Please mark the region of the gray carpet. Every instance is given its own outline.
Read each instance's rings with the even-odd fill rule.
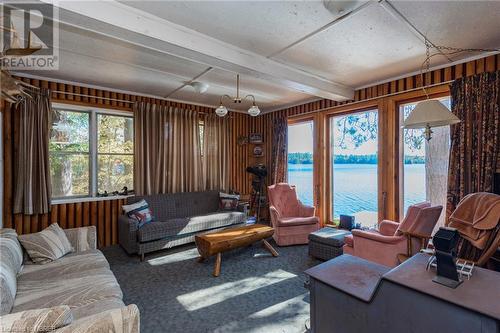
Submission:
[[[307,246],[275,247],[281,256],[274,258],[259,244],[223,254],[221,274],[217,279],[211,276],[215,258],[200,264],[195,260],[198,253],[193,244],[175,249],[158,252],[147,256],[145,261],[141,263],[137,256],[129,256],[118,246],[107,247],[103,250],[123,291],[125,304],[136,303],[141,311],[141,331],[146,333],[165,332],[173,333],[178,332],[188,333],[195,332],[284,332],[291,333],[305,332],[305,323],[309,318],[309,300],[308,293],[303,284],[305,277],[303,273],[306,269],[320,263],[307,255]]]

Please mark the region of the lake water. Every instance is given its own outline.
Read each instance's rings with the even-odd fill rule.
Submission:
[[[334,182],[333,186],[334,198],[334,216],[337,217],[341,214],[351,215],[363,211],[375,212],[378,210],[377,203],[377,165],[373,164],[336,164],[334,167]],[[404,168],[404,177],[405,187],[404,200],[405,212],[409,205],[420,202],[425,201],[425,164],[406,164]],[[288,164],[288,173],[289,183],[296,185],[299,198],[304,204],[313,205],[313,166],[310,164]]]

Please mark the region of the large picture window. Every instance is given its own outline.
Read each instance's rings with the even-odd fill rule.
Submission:
[[[133,164],[134,160],[133,131],[133,118],[125,113],[100,109],[82,110],[58,105],[53,107],[51,135],[50,140],[50,167],[53,199],[61,199],[73,197],[93,197],[106,193],[121,192],[125,186],[129,192],[133,189]]]

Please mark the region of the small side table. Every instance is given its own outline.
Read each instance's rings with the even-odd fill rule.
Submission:
[[[316,258],[323,260],[329,260],[343,254],[343,250],[344,240],[345,236],[352,234],[347,230],[328,227],[323,228],[308,235],[309,241],[309,255]]]

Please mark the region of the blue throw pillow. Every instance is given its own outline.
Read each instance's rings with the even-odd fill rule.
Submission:
[[[139,224],[139,228],[153,221],[153,216],[151,211],[147,202],[144,199],[136,203],[128,205],[123,205],[122,208],[125,214],[130,218],[136,220]]]

